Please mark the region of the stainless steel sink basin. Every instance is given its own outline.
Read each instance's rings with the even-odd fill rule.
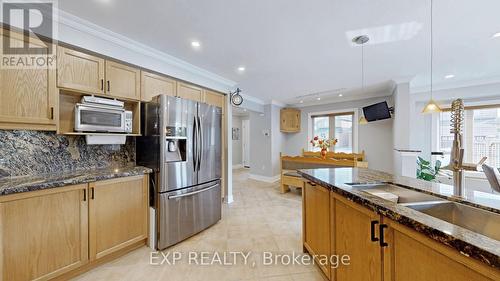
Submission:
[[[404,204],[416,202],[440,202],[445,200],[441,198],[420,192],[397,186],[392,184],[382,183],[375,183],[371,184],[350,184],[351,187],[363,191],[372,195],[379,196],[376,194],[380,194],[379,198],[388,199],[383,195],[393,195],[398,197],[394,199],[400,204]],[[394,201],[389,199],[387,200]]]
[[[446,201],[444,202],[406,204],[407,207],[445,221],[491,238],[500,241],[500,215],[498,214],[455,202]]]

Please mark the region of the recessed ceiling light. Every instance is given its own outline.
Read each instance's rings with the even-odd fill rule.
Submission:
[[[201,45],[199,41],[192,41],[191,44],[191,46],[195,48],[199,48]]]
[[[341,97],[343,97],[343,94],[339,94],[338,96]]]
[[[447,75],[446,74],[445,79],[450,79],[455,77],[455,75],[451,74]]]
[[[242,72],[245,71],[246,68],[243,66],[239,66],[238,69],[238,71]]]
[[[491,38],[500,38],[500,32],[496,32],[498,33],[493,34]]]
[[[301,100],[300,99],[299,103],[303,103],[305,101]]]
[[[248,111],[246,110],[248,109],[243,109],[244,112]]]
[[[320,99],[321,101],[321,97],[317,97],[318,102]]]

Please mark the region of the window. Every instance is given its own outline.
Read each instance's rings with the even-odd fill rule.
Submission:
[[[346,113],[312,116],[312,137],[317,136],[321,138],[338,139],[338,143],[333,149],[333,151],[338,152],[353,153],[353,138],[354,112],[346,112]],[[320,148],[313,148],[313,150],[318,151]]]
[[[464,161],[470,163],[478,163],[484,157],[488,157],[486,164],[495,167],[500,168],[500,106],[497,108],[484,108],[476,107],[465,110],[465,115],[463,137],[465,153],[464,154]],[[449,163],[450,154],[453,143],[453,134],[450,133],[451,123],[451,112],[443,112],[440,114],[439,129],[439,150],[445,152],[444,163]]]

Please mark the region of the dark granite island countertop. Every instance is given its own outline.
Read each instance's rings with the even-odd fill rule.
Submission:
[[[452,196],[452,186],[424,181],[406,177],[394,176],[386,173],[368,169],[358,168],[332,168],[328,169],[318,169],[300,170],[299,173],[307,180],[328,188],[334,192],[354,202],[364,206],[388,218],[417,231],[436,241],[456,249],[462,254],[480,261],[494,268],[500,268],[500,241],[485,236],[414,210],[351,187],[348,183],[357,183],[380,182],[391,183],[440,197],[448,200],[466,204],[500,214],[500,196],[492,194],[468,192],[465,198],[457,198]]]
[[[85,170],[66,172],[62,172],[59,174],[50,174],[31,176],[24,176],[0,178],[0,196],[3,196],[18,193],[41,190],[86,183],[116,178],[147,174],[152,172],[152,170],[148,168],[140,166],[129,166],[125,167],[118,167],[90,170]]]

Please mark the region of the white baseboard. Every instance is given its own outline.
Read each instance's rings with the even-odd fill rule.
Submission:
[[[264,176],[252,174],[249,174],[248,178],[255,180],[269,183],[273,183],[279,181],[280,179],[280,175],[278,175],[271,177]]]
[[[237,165],[233,165],[232,168],[233,169],[240,169],[244,167],[243,164],[235,164]]]

